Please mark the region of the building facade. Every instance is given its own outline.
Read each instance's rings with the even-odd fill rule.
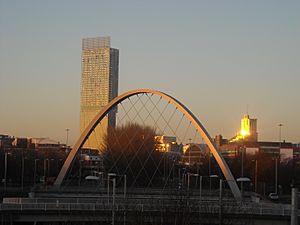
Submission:
[[[258,141],[257,124],[257,119],[251,119],[247,113],[241,120],[241,135],[245,137],[248,141],[254,141],[254,142]]]
[[[242,140],[256,142],[258,141],[257,124],[257,119],[251,119],[248,114],[247,115],[243,115],[245,116],[241,119],[241,127],[240,131],[236,136],[231,139],[230,138],[230,142],[234,142]]]
[[[82,41],[82,66],[81,89],[80,112],[80,133],[82,133],[87,126],[99,111],[113,99],[118,96],[118,82],[119,60],[119,49],[111,48],[110,43],[110,37],[98,37],[94,38],[84,38]],[[84,147],[101,150],[105,145],[105,138],[107,135],[109,127],[115,127],[116,123],[116,113],[117,109],[114,109],[105,117],[92,133],[86,142]]]

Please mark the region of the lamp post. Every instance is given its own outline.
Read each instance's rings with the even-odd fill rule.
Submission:
[[[279,147],[281,147],[281,129],[283,125],[283,124],[280,123],[278,126],[279,126]]]
[[[23,150],[22,152],[22,166],[21,164],[22,168],[21,181],[21,189],[23,192],[24,184],[24,161],[25,163],[24,159]]]
[[[200,177],[199,186],[200,184],[199,193],[199,201],[201,204],[202,198],[202,182],[203,178],[201,175]]]
[[[241,177],[244,177],[244,145],[242,148],[242,152],[241,167]],[[242,192],[243,194],[243,182],[241,182],[241,186]]]
[[[185,183],[186,179],[186,168],[183,168],[182,171],[182,173],[180,169],[179,170],[179,179],[181,179],[181,184],[182,188],[185,186],[186,182]]]
[[[37,161],[39,161],[39,159],[35,159],[34,163],[35,161],[34,166],[34,187],[36,185],[36,181],[37,171]]]
[[[278,126],[279,126],[279,151],[277,156],[275,156],[275,192],[277,195],[278,191],[278,157],[280,156],[281,146],[281,129],[283,125],[283,124],[280,123]]]
[[[241,178],[244,178],[244,156],[246,148],[245,143],[245,137],[250,135],[250,132],[246,130],[241,129],[243,130],[241,130],[242,140],[242,144],[241,151],[242,149],[241,156]],[[243,183],[244,181],[245,180],[241,179],[241,193],[243,198],[243,191],[244,187]]]
[[[114,221],[115,219],[115,195],[116,183],[116,179],[115,176],[112,180],[113,184],[113,198],[112,213],[112,225],[116,224],[115,223]]]
[[[126,199],[127,183],[127,178],[126,174],[123,175],[124,179],[124,199]]]
[[[190,182],[190,176],[198,177],[200,175],[198,174],[190,173],[186,174],[188,175],[188,190],[189,192]]]
[[[256,158],[255,163],[255,191],[257,194],[257,180],[258,166],[258,162]]]
[[[223,181],[221,178],[219,181],[219,225],[222,225],[222,187]]]
[[[113,203],[112,206],[112,225],[116,224],[115,223],[115,197],[116,181],[116,176],[118,176],[114,173],[108,173],[107,176],[108,174],[107,185],[107,192],[108,204],[110,203],[109,198],[109,193],[110,181],[114,182],[113,183],[113,194],[112,198],[113,196],[112,203]],[[110,177],[112,177],[111,181],[110,178]]]
[[[51,178],[51,161],[54,161],[53,157],[52,159],[49,160],[48,158],[48,172],[47,170],[48,174],[47,174],[49,178],[50,176]]]
[[[243,137],[242,151],[241,156],[241,178],[245,177],[244,176],[244,149],[245,151],[244,142],[244,135]],[[243,185],[243,181],[241,181],[241,193],[243,197],[243,188],[244,190]]]
[[[114,211],[115,201],[115,197],[116,181],[116,177],[123,177],[124,183],[124,190],[123,196],[124,200],[126,199],[127,187],[127,176],[126,174],[122,175],[118,175],[114,173],[108,173],[108,184],[107,188],[108,204],[109,202],[109,187],[110,177],[112,177],[113,187],[113,203],[112,220],[112,224],[114,224],[114,216],[115,212]],[[123,224],[125,225],[126,223],[126,213],[124,209],[123,218]]]
[[[68,148],[68,134],[70,130],[71,129],[67,128],[65,129],[66,133],[66,148]]]
[[[211,153],[209,150],[208,168],[208,172],[209,182],[209,187],[211,193],[211,185],[212,187],[211,180]]]
[[[191,149],[191,140],[193,139],[189,138],[189,150],[188,148],[189,153],[189,168],[191,164],[191,158],[190,157],[191,157],[190,153]]]
[[[246,148],[245,143],[245,138],[250,136],[251,135],[250,130],[251,125],[248,114],[246,118],[245,116],[243,120],[242,119],[242,124],[240,133],[242,137],[242,143],[241,150],[242,148],[241,157],[241,175],[240,179],[241,183],[241,194],[243,198],[243,191],[244,173],[244,156]]]
[[[8,152],[5,151],[5,158],[4,162],[5,166],[4,171],[4,191],[6,191],[7,183],[7,162]]]
[[[211,178],[219,178],[219,176],[215,174],[213,174],[209,176],[210,184],[210,194],[211,192]]]
[[[202,186],[203,182],[203,178],[209,178],[209,179],[211,182],[211,178],[219,178],[219,176],[215,174],[208,176],[201,176],[200,174],[198,175],[200,180],[199,183],[200,188],[199,189],[199,199],[201,203],[202,199],[202,190],[203,190]],[[210,187],[210,194],[211,192],[211,185]]]
[[[275,161],[275,192],[277,195],[278,190],[277,192],[278,180],[278,159],[276,156]]]
[[[117,175],[119,174],[111,173],[113,174],[109,174],[109,176],[118,177],[123,177],[124,186],[123,189],[123,194],[124,200],[126,198],[127,186],[127,175],[126,174],[122,175]]]
[[[48,158],[46,159],[44,159],[43,171],[44,173],[44,185],[46,185],[46,171],[47,167],[46,169],[47,165],[47,162]]]
[[[110,201],[109,200],[109,195],[110,189],[109,191],[110,187],[110,182],[109,184],[110,180],[110,177],[114,177],[117,175],[114,173],[108,173],[107,176],[108,174],[107,185],[107,191],[108,205]]]

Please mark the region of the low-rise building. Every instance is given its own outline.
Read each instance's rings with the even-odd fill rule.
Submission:
[[[178,145],[176,141],[176,137],[171,136],[159,135],[161,136],[156,136],[154,137],[155,141],[155,150],[161,152],[166,152],[181,153],[181,145]]]
[[[254,155],[257,153],[261,153],[266,154],[272,157],[279,157],[281,161],[292,159],[294,154],[293,155],[294,148],[292,144],[293,143],[287,142],[254,142],[241,141],[237,142],[233,142],[222,145],[219,148],[222,154],[225,158],[239,158],[241,153],[243,150],[246,155]]]
[[[181,158],[181,163],[185,165],[201,165],[205,159],[205,155],[208,150],[208,148],[206,144],[201,144],[191,143],[183,146],[183,154]]]
[[[14,138],[8,135],[0,134],[0,148],[7,147],[11,147],[12,145],[13,140]]]

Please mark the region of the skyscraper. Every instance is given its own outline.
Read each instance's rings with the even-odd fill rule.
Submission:
[[[97,37],[95,38],[84,38],[82,41],[82,66],[81,89],[80,114],[80,131],[81,133],[100,110],[118,95],[118,78],[119,56],[119,50],[110,47],[110,37]],[[109,125],[110,126],[114,127],[116,123],[116,110],[113,110],[103,119],[101,123],[90,136],[84,147],[100,149],[104,146],[104,138],[107,134]]]
[[[257,142],[258,138],[257,127],[257,119],[251,119],[248,114],[247,115],[243,115],[245,116],[241,119],[241,129],[240,133],[243,137],[244,138],[249,141],[253,141]]]

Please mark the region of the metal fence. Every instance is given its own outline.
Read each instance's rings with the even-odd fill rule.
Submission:
[[[146,211],[148,212],[175,211],[184,206],[189,212],[210,213],[218,213],[220,208],[219,201],[193,201],[179,200],[155,199],[151,198],[143,199],[116,199],[114,206],[111,200],[109,203],[107,198],[100,198],[98,199],[71,199],[51,199],[29,199],[13,203],[4,203],[0,204],[0,212],[19,211],[112,211],[114,208],[114,211]],[[291,216],[291,206],[283,204],[251,203],[238,204],[234,202],[222,202],[222,214],[258,215]],[[300,214],[299,209],[297,214]]]

